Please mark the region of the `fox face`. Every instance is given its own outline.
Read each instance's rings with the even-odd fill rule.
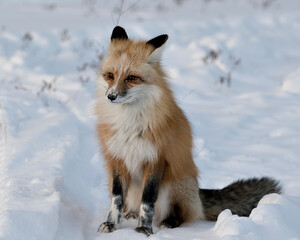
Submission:
[[[143,69],[142,64],[125,64],[132,58],[125,53],[121,56],[121,59],[115,60],[113,67],[108,67],[102,74],[105,81],[107,85],[106,98],[107,96],[108,101],[114,104],[131,103],[137,100],[138,96],[150,83],[146,76],[144,76],[143,71],[138,71],[138,69]]]
[[[123,28],[117,26],[113,31],[111,37],[111,41],[107,57],[103,60],[100,71],[101,71],[101,76],[106,90],[105,95],[108,101],[113,104],[133,104],[145,100],[153,94],[156,85],[160,84],[156,82],[159,77],[159,63],[162,47],[167,40],[168,36],[166,35],[161,35],[149,41],[135,41],[128,39],[126,32]],[[155,95],[158,95],[158,91],[156,91]]]

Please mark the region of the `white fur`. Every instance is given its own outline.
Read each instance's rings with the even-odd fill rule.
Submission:
[[[121,214],[119,210],[118,210],[116,205],[115,202],[116,201],[118,201],[118,198],[122,198],[119,196],[113,196],[112,198],[110,210],[111,216],[110,214],[111,218],[111,222],[114,223],[120,223],[118,222],[119,216]]]
[[[161,92],[156,86],[152,85],[148,85],[142,84],[144,85],[139,85],[130,89],[127,94],[128,95],[125,96],[129,98],[127,102],[128,103],[134,103],[135,101],[135,106],[139,112],[145,110],[145,108],[153,106],[160,98],[162,93]]]
[[[149,206],[146,204],[141,204],[140,207],[139,215],[139,219],[138,226],[142,226],[142,222],[139,220],[143,218],[146,219],[147,219],[146,211],[147,213],[149,210]]]
[[[100,92],[101,96],[105,97],[106,99],[106,95],[108,90],[108,84],[101,75],[98,79],[98,83],[97,90]]]
[[[170,212],[170,205],[171,207],[170,200],[170,186],[169,184],[165,184],[165,185],[160,186],[157,200],[155,204],[155,215],[154,222],[157,226],[158,225],[167,217]]]
[[[137,110],[141,110],[152,105],[154,103],[159,99],[161,95],[161,91],[156,87],[152,85],[147,85],[143,84],[134,87],[128,90],[126,95],[122,97],[122,94],[118,94],[117,99],[112,102],[111,101],[107,99],[108,102],[115,105],[119,104],[123,104],[125,103],[127,104],[132,103],[136,105],[134,106]],[[106,92],[106,96],[110,93],[115,92],[117,85],[117,83],[114,85]]]
[[[133,126],[127,127],[125,125],[123,129],[119,129],[114,135],[108,142],[108,151],[115,156],[123,160],[132,176],[139,172],[142,171],[141,167],[144,162],[154,162],[157,158],[157,151],[154,145],[145,139],[141,139],[141,138],[137,136],[141,133],[139,132],[146,130],[143,125],[139,125],[134,127]],[[129,117],[129,120],[134,120],[134,119]],[[141,120],[138,117],[137,121]],[[134,122],[131,124],[135,125]]]
[[[136,211],[138,212],[140,207],[142,196],[143,189],[142,186],[142,177],[141,180],[138,182],[135,181],[131,181],[128,190],[126,200],[126,206],[128,211]]]
[[[150,65],[153,65],[159,61],[160,61],[162,54],[165,44],[164,43],[161,47],[157,48],[152,52],[147,61]]]

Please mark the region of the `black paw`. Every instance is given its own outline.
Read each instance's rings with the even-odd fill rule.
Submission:
[[[139,215],[140,214],[136,211],[129,211],[129,212],[123,215],[124,218],[128,220],[131,219],[138,219]]]
[[[162,222],[159,227],[160,229],[167,228],[174,228],[173,225],[170,224],[166,222]]]
[[[168,218],[161,222],[160,227],[161,229],[166,228],[175,228],[179,226],[180,224],[180,222],[174,219],[170,218]]]
[[[109,233],[114,231],[115,229],[116,231],[115,225],[113,223],[109,222],[105,222],[101,224],[98,229],[98,232],[105,233]]]
[[[137,232],[145,234],[147,236],[151,236],[149,235],[153,234],[152,228],[143,227],[142,225],[142,227],[138,227],[135,229]]]

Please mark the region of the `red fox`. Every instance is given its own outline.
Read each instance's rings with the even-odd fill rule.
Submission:
[[[232,213],[242,216],[248,216],[253,208],[257,206],[259,200],[265,195],[271,193],[281,193],[281,187],[276,180],[266,177],[238,181],[220,190],[199,189],[197,177],[198,171],[192,157],[192,136],[190,124],[182,111],[177,104],[170,89],[166,75],[161,67],[160,60],[163,47],[169,36],[164,34],[147,41],[136,41],[129,39],[125,30],[117,25],[113,30],[108,54],[102,63],[98,82],[96,112],[98,117],[97,129],[103,155],[106,162],[109,178],[108,182],[111,196],[111,207],[106,221],[100,225],[98,231],[104,233],[114,231],[122,218],[138,218],[138,224],[136,231],[148,235],[153,233],[152,223],[161,227],[174,228],[185,222],[189,222],[197,220],[216,220],[219,213],[225,209],[230,209]]]

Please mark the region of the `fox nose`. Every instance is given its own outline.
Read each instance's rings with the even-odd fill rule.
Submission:
[[[115,93],[109,93],[107,97],[110,101],[112,101],[116,100],[117,96],[117,94]]]

